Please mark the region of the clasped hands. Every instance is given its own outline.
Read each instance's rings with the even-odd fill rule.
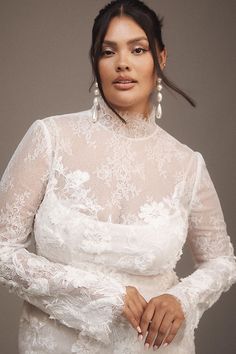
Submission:
[[[157,350],[161,345],[166,346],[171,343],[178,331],[185,318],[180,302],[173,295],[167,294],[163,294],[153,298],[148,303],[135,287],[131,286],[126,286],[126,292],[125,301],[123,309],[123,315],[130,323],[137,332],[140,341],[146,337],[144,344],[146,350],[153,345],[153,351]]]

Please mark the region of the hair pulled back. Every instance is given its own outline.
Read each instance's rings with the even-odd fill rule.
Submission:
[[[150,48],[154,63],[154,69],[158,77],[161,78],[164,84],[185,98],[192,106],[196,106],[194,100],[165,76],[160,66],[156,49],[157,47],[160,53],[165,47],[162,38],[162,33],[163,19],[160,19],[155,12],[146,5],[143,1],[137,0],[114,0],[109,3],[103,8],[100,11],[94,21],[92,32],[92,42],[89,54],[92,66],[94,78],[90,88],[90,90],[96,79],[101,94],[104,100],[111,109],[115,113],[125,122],[125,121],[113,108],[107,101],[103,91],[98,67],[100,58],[102,53],[102,46],[109,24],[114,17],[127,16],[133,19],[144,31],[148,39]]]

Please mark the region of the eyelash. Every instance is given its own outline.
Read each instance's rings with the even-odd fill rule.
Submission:
[[[138,47],[134,49],[134,51],[137,50],[141,49],[142,51],[142,53],[144,53],[148,51],[148,50],[141,47]],[[139,54],[138,52],[137,54]]]
[[[107,49],[107,50],[102,51],[102,56],[110,57],[113,52],[113,54],[115,53],[111,50]],[[141,50],[143,52],[139,53],[136,52],[137,55],[143,54],[148,51],[148,50],[141,47],[136,47],[132,52],[132,53],[137,50]],[[108,53],[110,54],[107,54]]]

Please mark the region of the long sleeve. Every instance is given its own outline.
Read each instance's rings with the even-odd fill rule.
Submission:
[[[121,284],[110,277],[98,272],[88,272],[72,266],[52,262],[44,257],[29,252],[27,248],[30,244],[34,221],[34,217],[44,196],[53,158],[52,142],[46,124],[41,120],[36,120],[28,130],[15,151],[2,177],[0,185],[0,281],[25,300],[36,306],[65,325],[80,330],[82,334],[91,336],[104,342],[109,342],[110,326],[113,320],[121,311],[123,304],[123,297],[125,293],[125,289]]]
[[[189,223],[189,230],[187,240],[189,246],[192,254],[195,266],[194,272],[188,276],[184,278],[176,285],[166,292],[173,295],[180,300],[187,320],[190,321],[192,328],[196,328],[201,317],[204,312],[215,303],[223,292],[228,290],[236,280],[236,265],[233,247],[226,230],[223,214],[219,200],[212,181],[209,175],[204,159],[200,153],[196,153],[197,161],[197,169],[190,206]]]

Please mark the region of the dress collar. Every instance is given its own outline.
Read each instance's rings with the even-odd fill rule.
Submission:
[[[119,117],[112,111],[101,97],[99,97],[99,105],[100,107],[98,115],[98,123],[103,126],[117,134],[130,138],[136,139],[141,138],[145,138],[153,135],[158,127],[155,120],[155,108],[153,105],[149,115],[145,116],[139,113],[119,112],[121,116],[127,123],[123,123]]]

